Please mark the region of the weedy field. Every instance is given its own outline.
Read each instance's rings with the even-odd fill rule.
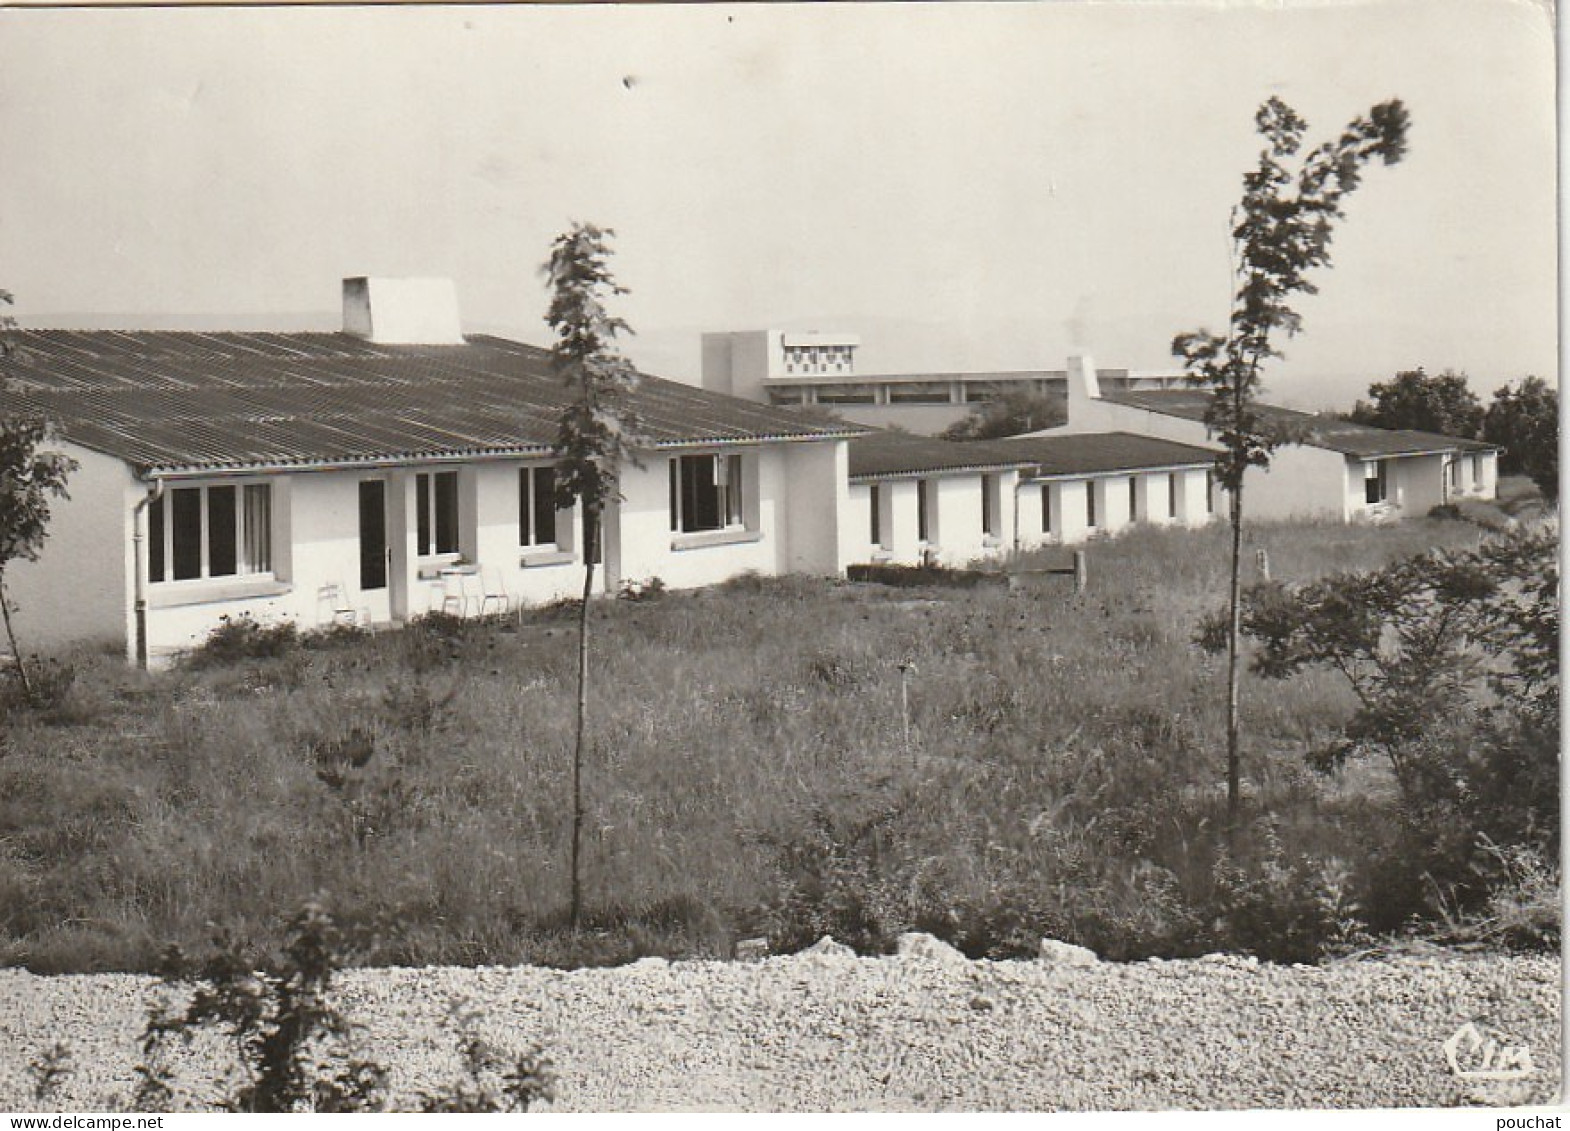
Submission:
[[[781,952],[829,935],[872,953],[906,930],[929,931],[973,955],[1033,954],[1043,934],[1084,944],[1113,959],[1242,950],[1270,959],[1306,961],[1418,922],[1446,931],[1485,921],[1499,940],[1511,907],[1557,897],[1557,875],[1531,847],[1487,845],[1468,867],[1498,866],[1483,880],[1426,875],[1388,771],[1372,759],[1316,772],[1304,756],[1339,736],[1356,701],[1333,671],[1244,684],[1245,819],[1226,837],[1221,660],[1195,646],[1195,626],[1224,599],[1225,531],[1141,532],[1090,546],[1091,585],[1076,597],[1067,578],[1036,578],[1020,588],[896,588],[795,578],[751,579],[691,594],[653,591],[593,606],[592,753],[586,766],[585,930],[566,929],[576,611],[566,605],[480,623],[433,616],[398,632],[302,636],[235,623],[175,671],[138,674],[107,653],[58,656],[41,671],[44,703],[13,703],[0,730],[0,962],[44,972],[152,969],[167,942],[199,950],[217,924],[254,949],[274,949],[290,913],[314,897],[359,937],[362,962],[606,964],[644,955],[725,956],[739,939],[762,936]],[[1386,563],[1433,547],[1474,548],[1484,532],[1472,522],[1425,519],[1390,527],[1256,526],[1249,536],[1287,583]]]

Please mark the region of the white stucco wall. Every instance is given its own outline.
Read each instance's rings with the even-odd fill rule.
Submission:
[[[1045,544],[1074,544],[1093,536],[1115,534],[1139,525],[1171,525],[1202,526],[1213,518],[1206,508],[1206,474],[1204,468],[1187,468],[1174,471],[1163,470],[1032,480],[1024,482],[1019,493],[1019,545],[1022,550]],[[1088,524],[1087,493],[1096,491],[1098,524],[1092,529]],[[1135,478],[1138,504],[1132,517],[1128,512],[1128,481],[1131,475]],[[1170,516],[1169,476],[1177,476],[1177,516]],[[1050,493],[1051,531],[1043,530],[1043,491]]]
[[[823,576],[841,576],[847,563],[855,559],[849,535],[850,488],[848,482],[848,443],[841,441],[795,443],[778,448],[784,457],[786,538],[783,566],[786,571]]]
[[[1448,492],[1449,502],[1464,499],[1494,499],[1497,495],[1498,462],[1496,451],[1463,453],[1453,457],[1455,477]]]
[[[842,568],[841,504],[849,498],[844,472],[845,449],[843,441],[815,441],[798,444],[767,444],[723,449],[744,455],[745,530],[689,534],[673,533],[670,527],[669,462],[675,457],[721,451],[702,448],[646,456],[644,471],[630,474],[623,483],[624,500],[618,508],[622,580],[638,584],[658,576],[668,587],[687,588],[711,584],[750,572],[772,575],[793,571],[835,574]]]
[[[892,478],[873,483],[859,483],[851,486],[848,510],[856,537],[857,561],[915,565],[927,560],[951,567],[962,567],[979,559],[998,556],[1014,546],[1016,471],[988,472],[996,484],[994,536],[983,533],[983,474],[978,472],[935,473],[919,478]],[[871,498],[874,488],[882,491],[882,545],[874,541],[871,525]],[[919,493],[924,483],[929,494],[928,541],[919,539]]]
[[[1269,469],[1250,469],[1245,489],[1245,504],[1249,514],[1256,518],[1277,519],[1318,517],[1344,520],[1351,516],[1351,497],[1347,492],[1343,455],[1333,451],[1301,445],[1284,445],[1275,451]],[[1205,447],[1216,448],[1204,423],[1101,400],[1078,400],[1071,405],[1069,424],[1052,431],[1057,434],[1120,431]]]
[[[1330,450],[1302,445],[1285,445],[1275,450],[1270,468],[1249,470],[1244,503],[1252,516],[1262,518],[1333,518],[1343,521],[1375,517],[1420,516],[1446,499],[1446,470],[1444,456],[1391,456],[1389,504],[1371,508],[1365,500],[1360,461]],[[1214,448],[1204,423],[1098,399],[1075,396],[1072,385],[1068,424],[1050,431],[1058,434],[1121,431]],[[1470,454],[1461,456],[1461,497],[1494,498],[1497,493],[1497,460],[1494,453],[1482,453],[1482,476],[1475,474]]]
[[[435,611],[497,611],[500,602],[483,602],[486,594],[502,594],[511,603],[535,604],[577,595],[582,585],[580,523],[559,518],[558,530],[573,550],[549,565],[532,564],[518,543],[518,471],[524,462],[510,460],[423,469],[459,471],[459,535],[464,557],[477,568],[458,579],[442,580],[439,570],[450,558],[418,558],[415,469],[315,471],[272,476],[273,578],[234,578],[149,585],[148,646],[154,656],[198,646],[223,616],[247,615],[263,623],[292,622],[307,631],[332,625],[339,609],[348,609],[360,623],[389,624]],[[389,557],[386,587],[361,590],[359,504],[360,482],[371,478],[384,480]]]
[[[76,641],[98,641],[123,646],[130,632],[131,548],[130,508],[144,492],[125,463],[66,442],[57,449],[79,462],[68,482],[69,499],[52,501],[46,541],[37,562],[16,561],[7,569],[7,587],[16,609],[13,619],[21,649],[54,650]],[[9,652],[9,643],[0,638],[0,651]]]
[[[147,645],[154,660],[200,644],[224,616],[249,616],[263,623],[294,622],[304,631],[327,626],[346,608],[360,623],[389,624],[434,611],[499,612],[501,596],[513,607],[575,597],[582,589],[583,529],[576,512],[557,513],[558,547],[521,547],[519,525],[520,469],[539,461],[498,460],[397,469],[345,469],[170,481],[172,487],[266,482],[271,486],[272,568],[269,574],[147,583]],[[747,531],[678,536],[670,531],[668,453],[646,455],[643,468],[628,468],[621,487],[627,499],[607,516],[605,568],[597,571],[596,592],[657,577],[674,587],[702,586],[749,571],[839,574],[852,555],[848,521],[847,449],[844,440],[733,447],[744,454]],[[148,491],[122,462],[90,451],[69,449],[82,466],[71,481],[71,500],[57,503],[43,560],[14,567],[11,581],[28,647],[53,648],[81,639],[114,641],[135,657],[133,507]],[[420,471],[457,471],[461,556],[418,557],[416,475]],[[387,530],[387,585],[360,589],[360,483],[370,478],[384,481]],[[441,577],[443,567],[461,566],[462,577]]]

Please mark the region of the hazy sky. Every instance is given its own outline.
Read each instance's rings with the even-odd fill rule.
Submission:
[[[1533,0],[1416,0],[1412,3],[767,5],[0,11],[0,284],[14,291],[24,323],[291,329],[335,327],[343,275],[436,273],[456,279],[466,327],[545,342],[540,264],[552,236],[576,218],[613,226],[634,360],[655,372],[695,381],[700,331],[775,326],[861,331],[863,370],[1060,367],[1069,351],[1090,351],[1103,366],[1168,367],[1173,333],[1223,321],[1229,292],[1227,217],[1258,148],[1251,117],[1263,98],[1280,94],[1309,119],[1314,142],[1385,97],[1403,97],[1414,119],[1408,160],[1370,173],[1335,237],[1335,261],[1270,383],[1282,400],[1336,402],[1403,367],[1466,369],[1481,391],[1528,373],[1556,376],[1555,94],[1552,21]]]

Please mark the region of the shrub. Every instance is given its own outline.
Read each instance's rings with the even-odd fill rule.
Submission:
[[[293,622],[287,621],[263,625],[247,613],[234,616],[224,615],[217,626],[212,629],[204,643],[187,657],[187,666],[197,669],[224,667],[246,659],[271,659],[284,656],[293,651],[300,643],[298,628]]]
[[[1239,860],[1224,855],[1215,866],[1214,932],[1216,945],[1228,950],[1240,950],[1272,962],[1315,962],[1332,946],[1348,943],[1361,934],[1363,927],[1351,890],[1352,877],[1340,861],[1315,862],[1304,856],[1289,859],[1273,826],[1263,828],[1261,850],[1254,860]]]
[[[52,657],[42,658],[34,656],[30,662],[28,683],[24,685],[18,668],[11,666],[0,677],[0,708],[7,709],[30,708],[44,713],[56,721],[69,721],[69,713],[66,709],[78,676],[76,664]]]
[[[306,906],[290,923],[288,940],[281,958],[259,970],[225,935],[218,936],[213,954],[194,964],[173,947],[168,954],[164,981],[171,991],[192,991],[184,1012],[174,1012],[165,1004],[153,1013],[144,1032],[140,1081],[133,1103],[137,1110],[165,1111],[182,1095],[170,1069],[169,1040],[193,1041],[199,1033],[212,1032],[228,1037],[237,1057],[238,1082],[226,1081],[215,1105],[224,1110],[256,1113],[365,1112],[386,1108],[386,1068],[363,1053],[360,1029],[338,1010],[332,986],[343,959],[344,939],[330,914],[315,904]],[[538,1047],[510,1056],[468,1031],[458,1034],[464,1075],[440,1092],[421,1094],[422,1110],[474,1112],[521,1111],[552,1096],[554,1073]],[[460,1011],[460,1025],[473,1027],[477,1020],[472,1011]]]

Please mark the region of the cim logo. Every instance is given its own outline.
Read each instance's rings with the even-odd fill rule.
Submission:
[[[1507,1044],[1503,1036],[1481,1028],[1469,1021],[1461,1026],[1442,1046],[1451,1071],[1458,1077],[1465,1079],[1510,1080],[1525,1078],[1535,1072],[1528,1047]]]

